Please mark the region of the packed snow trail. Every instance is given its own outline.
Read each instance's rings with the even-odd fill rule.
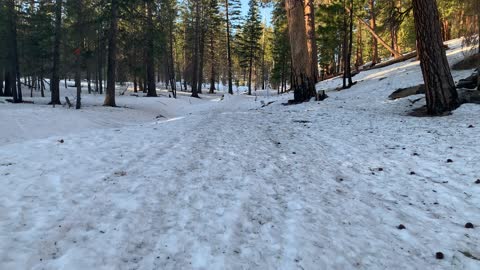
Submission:
[[[0,150],[2,154],[1,176],[0,205],[0,269],[328,269],[368,269],[447,268],[451,266],[468,269],[479,265],[477,261],[464,257],[459,250],[480,256],[480,236],[478,229],[468,230],[462,226],[466,221],[480,221],[478,187],[473,183],[476,173],[478,132],[455,119],[456,115],[480,127],[477,118],[461,112],[450,118],[419,119],[398,115],[380,115],[354,107],[343,108],[334,102],[314,103],[285,107],[277,103],[264,108],[244,106],[244,97],[226,99],[210,112],[125,128],[101,130],[4,146]],[[447,260],[437,261],[433,254],[438,251],[445,252]],[[396,229],[400,223],[406,226],[406,230]],[[445,163],[449,157],[454,163]]]

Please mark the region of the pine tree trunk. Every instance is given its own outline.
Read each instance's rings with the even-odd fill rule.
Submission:
[[[78,55],[76,55],[75,71],[75,75],[76,95],[76,109],[80,109],[81,107],[81,75],[80,77],[81,71],[81,57],[79,53]]]
[[[147,45],[146,58],[147,80],[147,85],[148,89],[147,94],[148,97],[157,97],[155,78],[154,44],[153,37],[154,36],[153,32],[154,28],[153,23],[153,4],[152,0],[147,0],[146,6],[147,8],[147,28],[146,35]]]
[[[88,89],[88,93],[91,94],[92,90],[91,83],[91,72],[89,67],[87,66],[86,74],[87,84]]]
[[[232,95],[233,95],[233,83],[232,66],[231,45],[230,39],[231,35],[230,31],[231,31],[230,27],[229,8],[229,0],[225,0],[225,10],[226,18],[227,46],[227,71],[228,89],[228,93]]]
[[[76,39],[77,46],[76,53],[75,51],[76,56],[75,77],[75,82],[77,90],[76,103],[76,109],[81,109],[81,70],[82,62],[81,54],[83,50],[83,33],[82,29],[83,23],[83,16],[82,12],[83,4],[83,0],[79,0],[75,1],[77,13],[76,29],[77,41]]]
[[[261,72],[261,89],[264,90],[265,90],[265,48],[266,44],[265,35],[265,29],[263,29],[263,36],[262,49],[261,54],[262,52]]]
[[[307,39],[307,47],[309,56],[312,75],[311,75],[314,79],[314,83],[317,83],[319,78],[318,63],[317,47],[316,40],[315,23],[314,0],[307,0],[304,8],[305,18],[305,23]]]
[[[251,48],[249,59],[248,82],[248,95],[250,95],[252,94],[251,89],[252,76],[253,60],[253,48]]]
[[[350,10],[346,8],[346,0],[343,0],[344,11],[343,16],[343,25],[342,29],[343,33],[342,57],[343,69],[343,77],[342,75],[343,83],[342,88],[344,89],[348,88],[347,81],[349,74],[349,68],[348,70],[349,65],[348,48],[349,48],[348,39],[348,34],[349,32],[347,28],[347,11],[349,11]]]
[[[312,76],[309,53],[308,55],[304,9],[302,0],[285,0],[286,8],[291,54],[292,63],[291,68],[292,76],[291,85],[294,91],[294,102],[303,102],[309,100],[316,95],[315,86],[315,80]]]
[[[140,92],[144,92],[144,86],[141,76],[138,81],[139,85],[138,84]]]
[[[199,44],[200,16],[200,9],[199,4],[200,0],[195,0],[194,5],[195,3],[195,12],[194,43],[193,64],[192,80],[191,84],[192,92],[191,96],[194,97],[198,98],[198,77],[199,69],[198,71],[199,63]]]
[[[7,68],[9,68],[10,86],[13,102],[16,103],[22,102],[22,97],[20,76],[19,69],[18,57],[17,44],[17,19],[14,0],[8,0],[7,5],[8,34],[7,37],[8,50],[7,57],[8,59]]]
[[[202,93],[203,79],[204,58],[204,48],[205,48],[204,44],[204,40],[205,34],[203,30],[200,30],[199,41],[199,58],[198,77],[198,85],[197,90],[200,95]],[[201,28],[203,28],[202,25]]]
[[[45,92],[44,76],[44,72],[42,68],[40,75],[40,83],[41,97],[45,97],[44,90]]]
[[[357,38],[356,58],[355,65],[357,71],[358,71],[360,66],[364,64],[363,59],[363,50],[362,31],[362,25],[359,21],[358,25]]]
[[[53,62],[52,75],[50,84],[51,94],[51,99],[50,104],[54,105],[57,104],[61,104],[60,99],[60,77],[59,73],[60,65],[60,55],[61,29],[62,5],[63,0],[56,0],[55,9],[55,30],[53,48]]]
[[[137,77],[135,75],[133,79],[134,89],[134,93],[137,93],[138,91],[137,81]]]
[[[103,94],[103,59],[104,61],[103,54],[103,44],[104,44],[101,40],[101,26],[99,26],[98,31],[99,38],[98,39],[98,45],[97,58],[98,56],[97,75],[98,84],[97,91],[100,93],[98,94]]]
[[[115,98],[115,86],[116,64],[117,44],[118,20],[118,0],[111,0],[110,27],[108,37],[108,52],[107,75],[107,87],[105,95],[104,106],[109,106],[116,107]]]
[[[375,1],[373,0],[369,0],[370,20],[370,27],[375,33],[376,29],[376,24],[375,5]],[[378,50],[378,42],[376,38],[374,37],[372,37],[372,66],[374,66],[378,61],[379,63]]]
[[[175,67],[174,48],[174,43],[173,45],[174,39],[173,26],[173,22],[169,22],[169,46],[170,48],[169,52],[170,66],[170,76],[169,78],[171,82],[171,86],[173,97],[176,98],[176,84]]]
[[[215,78],[216,74],[215,67],[216,63],[215,58],[215,49],[214,36],[212,33],[210,36],[210,59],[211,63],[210,80],[210,87],[209,92],[210,94],[214,94],[215,92]]]
[[[452,110],[458,107],[458,96],[443,46],[438,8],[435,0],[413,0],[413,7],[415,23],[415,27],[417,38],[417,46],[426,90],[427,112],[432,115],[439,115]]]
[[[350,87],[353,85],[351,71],[351,62],[353,46],[353,20],[354,4],[353,0],[350,0],[349,25],[349,42],[346,63],[346,74],[348,81],[348,87]]]

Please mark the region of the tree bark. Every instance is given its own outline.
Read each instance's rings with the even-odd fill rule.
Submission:
[[[55,13],[55,29],[53,49],[53,62],[52,75],[50,84],[51,94],[51,99],[50,104],[54,105],[57,104],[61,104],[60,99],[60,78],[59,74],[60,62],[60,50],[61,34],[61,30],[62,4],[63,0],[56,0]]]
[[[134,74],[133,81],[134,89],[134,93],[137,93],[138,92],[137,79],[137,78]]]
[[[266,51],[265,45],[266,47],[265,32],[267,30],[263,29],[262,32],[263,35],[262,40],[263,38],[262,45],[262,49],[261,54],[262,52],[261,72],[261,89],[264,90],[265,90],[265,49]]]
[[[285,0],[288,25],[289,38],[290,42],[292,63],[291,68],[292,76],[291,85],[294,91],[294,102],[302,102],[310,100],[310,98],[315,97],[316,93],[315,88],[315,78],[312,77],[311,67],[310,63],[311,63],[307,47],[307,41],[304,9],[302,0]]]
[[[433,115],[439,115],[452,110],[458,107],[458,96],[443,46],[438,8],[435,0],[413,0],[413,6],[418,53],[426,90],[427,113]]]
[[[103,63],[104,59],[103,54],[104,42],[101,41],[101,30],[102,30],[100,25],[99,24],[98,31],[98,43],[97,58],[98,56],[97,75],[98,85],[97,90],[99,94],[103,94]]]
[[[304,8],[305,18],[305,23],[307,39],[307,48],[308,50],[312,75],[311,76],[315,79],[314,83],[317,83],[319,78],[318,61],[317,49],[316,38],[315,25],[314,4],[314,0],[307,0]]]
[[[360,23],[358,23],[357,39],[356,58],[355,63],[356,71],[358,71],[360,66],[364,64],[363,59],[363,49],[362,30],[362,24]]]
[[[199,53],[199,33],[198,33],[200,29],[200,9],[199,4],[200,6],[200,0],[195,0],[194,5],[195,3],[195,12],[194,43],[193,64],[192,80],[191,84],[192,92],[191,96],[194,97],[198,98],[198,81]]]
[[[353,0],[350,0],[349,25],[348,48],[345,63],[345,67],[344,78],[345,76],[348,81],[348,85],[347,86],[348,88],[352,86],[353,85],[351,71],[351,59],[353,43],[353,11],[354,9],[353,4],[354,6]]]
[[[210,36],[210,58],[211,63],[210,80],[210,85],[209,92],[210,94],[214,94],[215,92],[215,81],[216,71],[215,67],[216,63],[215,58],[215,47],[214,36],[212,33]]]
[[[170,71],[169,77],[171,84],[172,93],[174,98],[176,98],[176,83],[175,68],[174,47],[174,39],[173,26],[173,22],[169,22],[169,48],[170,48],[169,52],[169,56],[166,57],[170,59],[169,67],[170,67],[169,71]]]
[[[82,46],[83,36],[83,28],[82,30],[83,22],[83,16],[82,12],[83,4],[83,0],[78,0],[75,2],[78,15],[77,13],[76,29],[77,41],[76,39],[77,47],[75,53],[76,62],[75,69],[75,82],[77,90],[76,103],[76,109],[80,109],[81,107],[81,63],[82,59],[81,54],[83,50],[83,44]]]
[[[370,27],[374,33],[376,30],[376,25],[375,6],[375,0],[369,0],[370,20]],[[378,51],[378,43],[376,38],[374,37],[376,36],[372,36],[372,66],[379,62]]]
[[[44,75],[44,72],[42,67],[40,75],[40,83],[41,97],[45,97],[44,91],[45,91]]]
[[[105,95],[104,106],[109,106],[116,107],[115,98],[115,86],[116,64],[117,44],[118,20],[118,0],[111,0],[110,27],[108,37],[108,52],[107,75],[107,87]]]
[[[150,0],[148,0],[146,4],[147,10],[147,26],[146,37],[147,43],[146,58],[147,80],[147,88],[148,86],[147,95],[149,97],[157,97],[155,78],[154,43],[153,39],[154,33],[153,34],[154,29],[153,22],[153,7],[154,3]]]
[[[8,46],[7,57],[8,59],[7,68],[9,71],[10,86],[13,102],[16,103],[22,102],[22,97],[20,76],[19,69],[18,57],[17,42],[17,19],[14,0],[8,0],[7,5],[7,15],[8,25],[7,32],[8,30],[7,41]]]
[[[199,53],[198,72],[198,85],[197,89],[198,93],[202,94],[203,78],[204,58],[205,45],[204,43],[205,35],[205,31],[202,29],[205,27],[201,26],[200,27],[201,29],[199,35]]]
[[[251,45],[250,51],[249,64],[248,69],[249,67],[248,74],[248,82],[247,80],[248,88],[248,95],[250,95],[252,94],[251,89],[252,76],[253,62],[254,55],[253,54],[253,45]]]
[[[87,66],[86,72],[86,76],[87,82],[88,93],[91,94],[92,90],[91,81],[91,72],[89,67]]]
[[[231,32],[230,28],[229,7],[229,0],[225,0],[226,18],[227,46],[227,71],[228,89],[228,93],[232,95],[233,95],[233,83],[232,66],[231,45],[230,42]]]

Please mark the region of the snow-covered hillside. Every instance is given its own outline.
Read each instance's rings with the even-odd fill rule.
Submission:
[[[389,269],[480,269],[480,184],[475,183],[480,177],[480,105],[465,104],[448,116],[418,118],[407,115],[411,110],[424,104],[423,100],[412,104],[408,98],[392,101],[386,97],[397,88],[415,85],[422,81],[418,62],[410,61],[379,69],[363,72],[353,78],[359,82],[349,90],[333,91],[341,82],[337,78],[317,84],[317,89],[328,89],[329,99],[292,106],[282,106],[292,95],[267,97],[258,90],[258,97],[219,95],[198,100],[183,96],[178,99],[122,96],[117,103],[128,108],[100,108],[101,97],[84,97],[86,107],[80,111],[66,108],[27,104],[17,105],[0,103],[0,269]],[[451,63],[462,58],[458,40],[448,52]],[[467,76],[470,71],[454,72],[455,80]],[[442,252],[445,257],[442,261],[435,258],[436,252]],[[475,228],[464,228],[469,221]]]

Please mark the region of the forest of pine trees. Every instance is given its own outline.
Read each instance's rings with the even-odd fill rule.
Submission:
[[[400,58],[418,48],[420,60],[424,49],[417,33],[425,31],[438,33],[442,41],[464,36],[471,43],[478,42],[480,4],[474,0],[461,1],[451,0],[286,0],[266,1],[250,0],[246,7],[238,0],[189,0],[180,2],[168,0],[2,0],[0,10],[0,94],[12,97],[13,102],[22,102],[22,97],[38,90],[42,96],[51,91],[51,104],[61,104],[60,82],[64,80],[65,87],[77,87],[76,107],[81,108],[81,81],[88,81],[88,93],[105,94],[104,105],[115,106],[115,84],[133,83],[133,92],[143,92],[149,97],[155,97],[158,83],[170,90],[175,98],[177,90],[191,92],[193,98],[204,92],[214,93],[219,84],[232,94],[235,87],[246,86],[249,95],[256,89],[269,87],[281,93],[294,89],[296,103],[315,97],[315,82],[343,74],[345,88],[353,86],[352,76],[362,68],[375,66],[391,58]],[[267,5],[273,10],[270,23],[260,16],[260,9]],[[438,22],[426,25],[419,19],[428,14]],[[75,79],[75,85],[68,85],[65,79]],[[30,88],[30,93],[21,90],[21,85]],[[438,31],[430,29],[438,26]]]

